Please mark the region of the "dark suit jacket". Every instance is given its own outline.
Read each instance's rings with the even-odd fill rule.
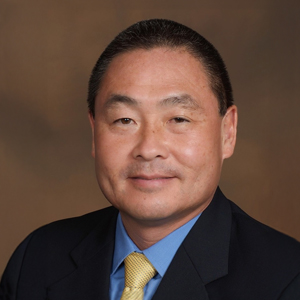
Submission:
[[[300,243],[254,220],[223,196],[219,188],[212,202],[202,214],[178,250],[152,300],[194,300],[215,299],[238,300],[268,300],[279,299],[300,300]],[[114,245],[115,228],[118,211],[112,207],[79,217],[55,222],[35,231],[18,247],[11,259],[3,276],[0,288],[0,300],[13,300],[109,300],[109,284]]]

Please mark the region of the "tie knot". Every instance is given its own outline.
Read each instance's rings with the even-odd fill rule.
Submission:
[[[153,278],[156,273],[155,269],[151,263],[144,254],[133,252],[125,258],[124,262],[125,264],[125,287],[136,288],[144,288],[151,278]]]

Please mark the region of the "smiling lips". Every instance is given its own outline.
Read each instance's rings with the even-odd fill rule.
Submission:
[[[129,178],[137,187],[146,188],[160,188],[169,183],[171,180],[177,178],[173,176],[154,174],[152,175],[142,175],[130,176]]]
[[[145,175],[139,175],[135,176],[130,176],[131,179],[149,180],[155,180],[170,179],[175,177],[173,176],[157,175],[153,175],[149,176]]]

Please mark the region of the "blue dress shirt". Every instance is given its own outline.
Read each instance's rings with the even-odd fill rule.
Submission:
[[[144,300],[150,300],[154,294],[160,282],[173,258],[179,247],[199,217],[200,214],[152,246],[142,251],[135,245],[128,235],[123,225],[120,213],[118,216],[116,227],[115,246],[111,273],[110,278],[110,300],[120,300],[124,287],[124,260],[130,253],[135,252],[143,253],[157,270],[157,274],[149,282],[144,289]]]

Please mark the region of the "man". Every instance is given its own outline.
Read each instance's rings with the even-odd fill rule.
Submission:
[[[92,153],[95,159],[97,177],[101,190],[113,206],[78,218],[59,221],[43,227],[31,234],[18,248],[10,261],[2,279],[0,293],[1,299],[64,299],[222,299],[237,300],[270,299],[300,299],[300,246],[298,242],[252,219],[226,198],[218,187],[223,160],[232,155],[236,141],[237,110],[233,103],[230,81],[224,63],[215,48],[196,32],[175,22],[164,20],[147,20],[133,25],[118,35],[101,55],[92,73],[89,88],[89,117],[93,134]],[[132,270],[132,265],[137,265],[137,270]]]

